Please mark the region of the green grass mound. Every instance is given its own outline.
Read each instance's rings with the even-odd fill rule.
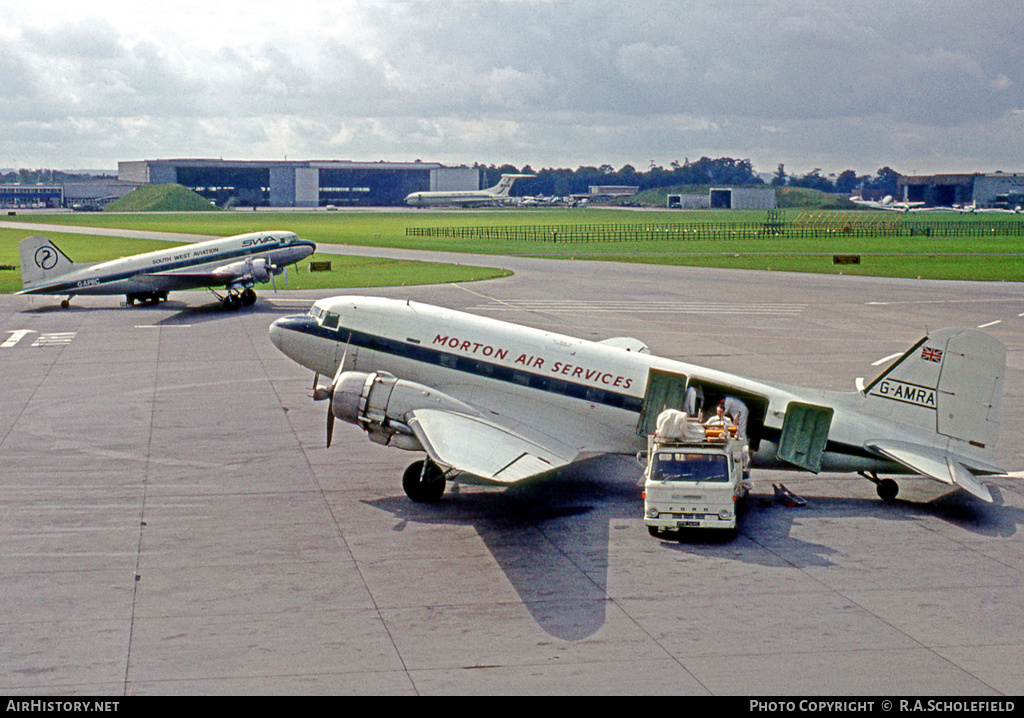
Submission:
[[[179,184],[167,184],[163,185],[143,185],[121,198],[106,205],[103,210],[113,212],[203,211],[216,211],[217,207],[196,193]]]

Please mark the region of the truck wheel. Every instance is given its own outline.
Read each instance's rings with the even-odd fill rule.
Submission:
[[[653,537],[659,537],[659,531],[656,527],[652,526],[647,526],[649,534]]]

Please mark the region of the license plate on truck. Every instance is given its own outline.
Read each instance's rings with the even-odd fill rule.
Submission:
[[[701,525],[700,521],[678,521],[675,525],[679,528],[689,528],[687,527],[699,528]]]

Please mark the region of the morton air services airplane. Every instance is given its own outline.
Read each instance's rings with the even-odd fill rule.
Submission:
[[[496,186],[482,190],[448,191],[424,191],[412,193],[404,199],[408,205],[420,207],[424,206],[457,205],[465,206],[480,204],[499,203],[508,199],[511,188],[516,179],[531,178],[537,176],[524,174],[503,174]]]
[[[330,386],[316,386],[313,399],[329,399],[327,439],[329,447],[335,418],[357,425],[376,443],[426,453],[426,459],[412,464],[402,478],[406,493],[415,501],[439,500],[447,479],[468,483],[511,484],[597,453],[633,453],[646,448],[645,440],[664,408],[681,408],[690,389],[701,392],[708,407],[729,396],[747,407],[746,432],[752,466],[811,471],[856,472],[875,483],[882,499],[895,499],[899,486],[881,474],[916,474],[963,489],[986,502],[993,499],[976,475],[1006,473],[991,462],[998,433],[1006,348],[991,336],[973,329],[942,329],[920,340],[860,391],[847,393],[793,387],[754,380],[652,355],[640,341],[623,337],[593,342],[415,302],[347,295],[316,301],[309,314],[284,317],[270,325],[270,339],[285,354],[318,375],[334,376]]]
[[[169,291],[199,288],[225,288],[225,295],[216,294],[226,309],[236,309],[256,302],[255,284],[271,281],[288,266],[310,256],[317,248],[312,241],[301,239],[294,233],[283,231],[267,231],[210,240],[98,263],[82,264],[73,262],[47,238],[39,236],[29,237],[19,243],[23,288],[18,294],[67,295],[61,306],[68,307],[71,296],[125,294],[129,305],[137,301],[156,302],[167,297]]]

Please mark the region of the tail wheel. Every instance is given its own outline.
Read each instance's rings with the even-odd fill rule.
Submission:
[[[431,503],[439,501],[444,491],[446,483],[444,471],[430,460],[423,460],[412,463],[405,471],[403,475],[403,488],[410,499],[418,503]]]

